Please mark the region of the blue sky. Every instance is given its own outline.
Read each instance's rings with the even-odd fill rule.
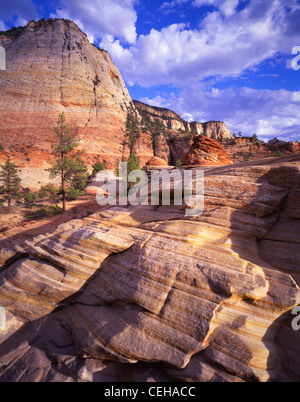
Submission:
[[[245,135],[256,134],[266,141],[275,137],[300,141],[300,70],[292,69],[292,60],[297,56],[292,54],[292,49],[300,46],[300,0],[170,0],[166,1],[150,0],[53,0],[47,1],[25,0],[0,0],[0,30],[25,24],[32,19],[55,17],[73,19],[88,36],[90,40],[108,51],[121,72],[132,97],[150,104],[172,109],[186,119],[200,121],[223,120],[232,132],[241,132]]]

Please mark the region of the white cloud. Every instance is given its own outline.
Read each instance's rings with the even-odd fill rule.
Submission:
[[[155,85],[170,84],[181,87],[185,85],[190,81],[196,82],[211,76],[229,77],[241,75],[247,68],[252,68],[268,58],[274,57],[278,52],[285,51],[290,53],[291,44],[286,32],[287,17],[285,9],[279,0],[266,0],[262,2],[258,0],[252,0],[248,6],[238,12],[234,11],[237,4],[237,0],[227,0],[219,2],[223,11],[215,11],[210,13],[203,19],[198,29],[192,29],[183,24],[174,24],[159,30],[152,29],[148,35],[140,35],[137,40],[132,46],[121,49],[120,41],[111,36],[102,38],[101,46],[108,50],[123,74],[126,80],[147,87]],[[210,0],[195,0],[196,5],[210,3]],[[183,0],[174,0],[176,3]]]
[[[196,7],[200,7],[206,5],[208,5],[213,6],[217,8],[226,16],[230,16],[234,14],[235,10],[239,3],[239,0],[194,0],[192,4]]]
[[[259,90],[245,87],[236,89],[231,88],[224,90],[207,90],[200,84],[197,86],[186,88],[178,95],[172,94],[168,99],[158,96],[152,99],[147,98],[143,98],[142,101],[155,106],[166,107],[173,110],[182,116],[188,116],[190,120],[194,120],[202,122],[212,120],[220,120],[225,122],[231,132],[236,133],[240,131],[245,135],[251,135],[255,133],[262,139],[269,140],[275,137],[291,140],[300,141],[300,123],[299,119],[300,101],[300,92],[292,92],[285,90]]]
[[[136,31],[135,24],[137,19],[137,15],[134,9],[135,0],[96,0],[92,1],[72,0],[62,0],[63,7],[55,12],[52,17],[73,19],[87,35],[91,41],[96,37],[100,38],[104,35],[111,35],[120,39],[122,39],[129,43],[134,43],[136,39]]]

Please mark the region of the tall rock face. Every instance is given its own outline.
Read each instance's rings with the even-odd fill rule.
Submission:
[[[9,259],[0,270],[0,306],[5,307],[8,320],[5,330],[0,330],[0,381],[30,382],[35,381],[145,381],[149,380],[206,381],[300,381],[299,346],[300,332],[292,330],[292,309],[300,303],[300,237],[300,156],[212,168],[205,171],[205,202],[203,215],[186,217],[184,207],[177,205],[111,207],[82,220],[71,220],[47,235],[28,240],[14,257]]]
[[[87,37],[73,21],[57,19],[29,23],[25,27],[11,30],[0,34],[0,45],[6,49],[7,66],[6,71],[0,71],[0,142],[6,152],[10,154],[20,167],[25,169],[25,181],[36,176],[43,180],[43,169],[47,167],[50,159],[51,143],[54,139],[53,127],[57,121],[59,115],[63,110],[76,138],[80,138],[80,148],[85,148],[91,163],[95,155],[103,156],[107,161],[114,165],[116,159],[121,159],[121,143],[124,136],[123,130],[127,112],[131,99],[120,73],[107,52],[97,48],[89,42]],[[0,157],[3,161],[5,156],[2,152]]]

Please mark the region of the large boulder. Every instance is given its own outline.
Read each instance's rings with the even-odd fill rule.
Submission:
[[[192,145],[190,149],[186,155],[183,161],[183,166],[213,166],[233,164],[227,152],[218,141],[204,136],[200,135],[195,137]]]

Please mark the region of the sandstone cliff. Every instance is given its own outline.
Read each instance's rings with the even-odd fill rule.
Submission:
[[[174,112],[168,109],[157,107],[147,105],[139,101],[133,100],[136,107],[142,114],[146,114],[152,119],[157,119],[161,121],[165,126],[167,128],[171,130],[176,131],[193,132],[197,135],[202,134],[210,138],[213,138],[221,141],[226,140],[232,139],[234,138],[224,123],[219,121],[212,121],[203,123],[195,122],[187,122],[180,116]]]
[[[115,167],[115,161],[121,159],[122,153],[121,143],[124,137],[124,124],[131,99],[120,73],[107,52],[97,48],[88,41],[87,37],[72,21],[57,19],[30,22],[27,26],[0,33],[0,45],[6,49],[7,63],[7,71],[0,71],[0,143],[4,149],[0,156],[2,162],[8,152],[22,171],[23,185],[29,185],[38,181],[43,182],[49,180],[48,173],[43,170],[49,167],[51,144],[54,138],[53,127],[56,123],[60,112],[64,111],[68,122],[71,126],[74,134],[80,141],[80,148],[87,150],[87,161],[92,164],[96,154],[104,158],[111,167]],[[140,149],[146,162],[152,156],[151,150],[147,145]]]
[[[134,207],[113,207],[82,220],[74,220],[59,227],[48,235],[29,240],[14,258],[10,258],[2,268],[0,275],[0,305],[5,307],[8,317],[7,330],[0,333],[3,342],[0,346],[0,381],[109,381],[113,380],[134,381],[156,380],[205,381],[300,381],[299,348],[299,333],[291,328],[291,309],[300,303],[299,243],[300,221],[300,157],[290,157],[207,169],[205,175],[205,209],[202,216],[186,218],[183,210],[180,206]]]

